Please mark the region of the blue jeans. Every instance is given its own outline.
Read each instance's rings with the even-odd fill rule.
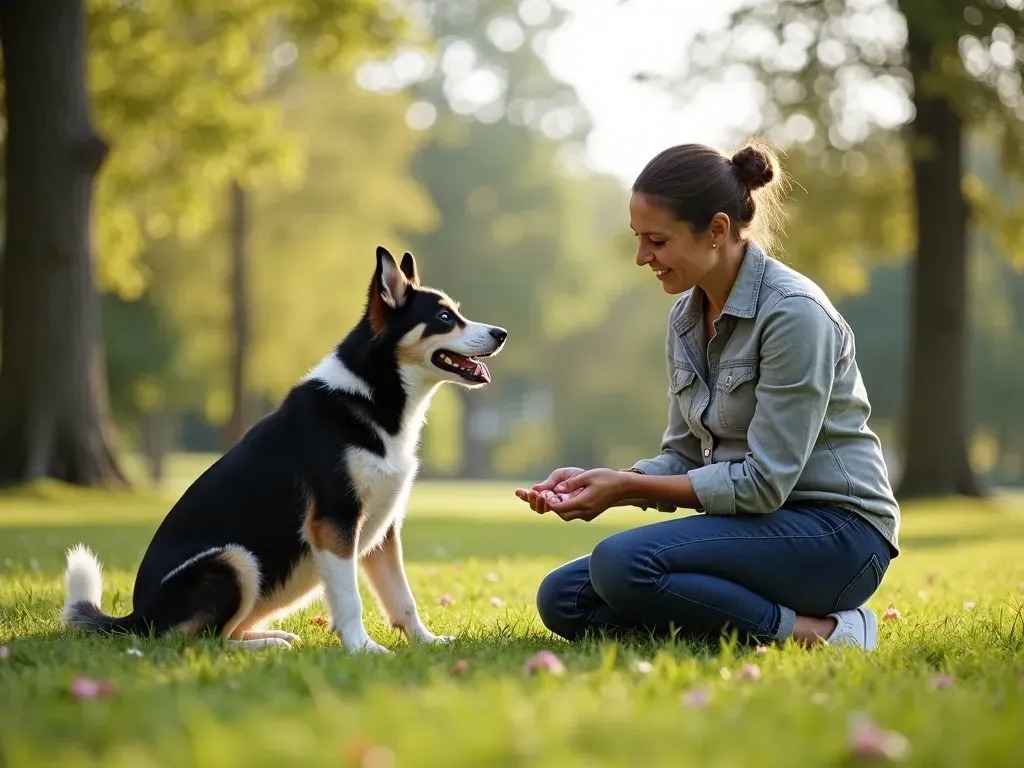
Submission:
[[[539,615],[549,631],[573,641],[593,631],[621,636],[639,632],[665,636],[673,632],[686,639],[706,638],[736,630],[743,641],[780,641],[792,635],[796,614],[822,618],[832,612],[861,606],[878,588],[892,556],[888,542],[871,525],[855,514],[830,505],[789,505],[767,515],[688,516],[627,530],[600,541],[591,554],[572,561],[545,576],[537,596]]]

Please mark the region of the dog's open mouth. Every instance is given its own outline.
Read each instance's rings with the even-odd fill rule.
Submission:
[[[488,384],[491,380],[490,372],[486,365],[473,358],[464,356],[448,350],[440,349],[432,355],[431,362],[440,369],[453,373],[470,382]]]

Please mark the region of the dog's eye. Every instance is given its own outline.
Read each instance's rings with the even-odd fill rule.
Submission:
[[[443,322],[448,323],[453,322],[453,317],[450,311],[445,309],[443,309],[437,314],[437,318]]]

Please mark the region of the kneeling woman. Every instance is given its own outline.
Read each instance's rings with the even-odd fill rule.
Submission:
[[[773,199],[756,191],[778,181],[777,161],[767,149],[748,145],[730,158],[703,145],[682,145],[666,150],[652,160],[636,179],[630,203],[631,226],[637,237],[636,265],[649,268],[668,294],[682,294],[671,309],[667,334],[669,416],[660,454],[627,470],[561,468],[532,488],[515,491],[536,512],[552,511],[564,519],[591,520],[612,506],[653,506],[669,513],[682,506],[700,513],[628,530],[600,542],[592,553],[550,572],[539,588],[538,609],[549,630],[572,641],[592,631],[620,634],[677,631],[690,638],[737,630],[746,640],[820,642],[874,648],[877,640],[877,618],[861,606],[877,590],[892,558],[898,555],[899,508],[892,493],[878,438],[866,425],[871,407],[856,363],[853,331],[814,282],[768,256],[749,234]]]

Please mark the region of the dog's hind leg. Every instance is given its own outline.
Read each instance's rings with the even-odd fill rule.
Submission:
[[[232,544],[201,551],[187,559],[163,577],[155,594],[142,613],[152,625],[158,635],[175,632],[194,636],[210,634],[235,641],[244,641],[240,628],[252,612],[260,593],[260,571],[255,557],[245,548]]]
[[[399,630],[411,641],[427,644],[451,642],[452,638],[434,635],[421,621],[404,568],[400,537],[400,530],[397,523],[393,523],[378,546],[364,555],[360,563],[383,612],[393,627]]]

